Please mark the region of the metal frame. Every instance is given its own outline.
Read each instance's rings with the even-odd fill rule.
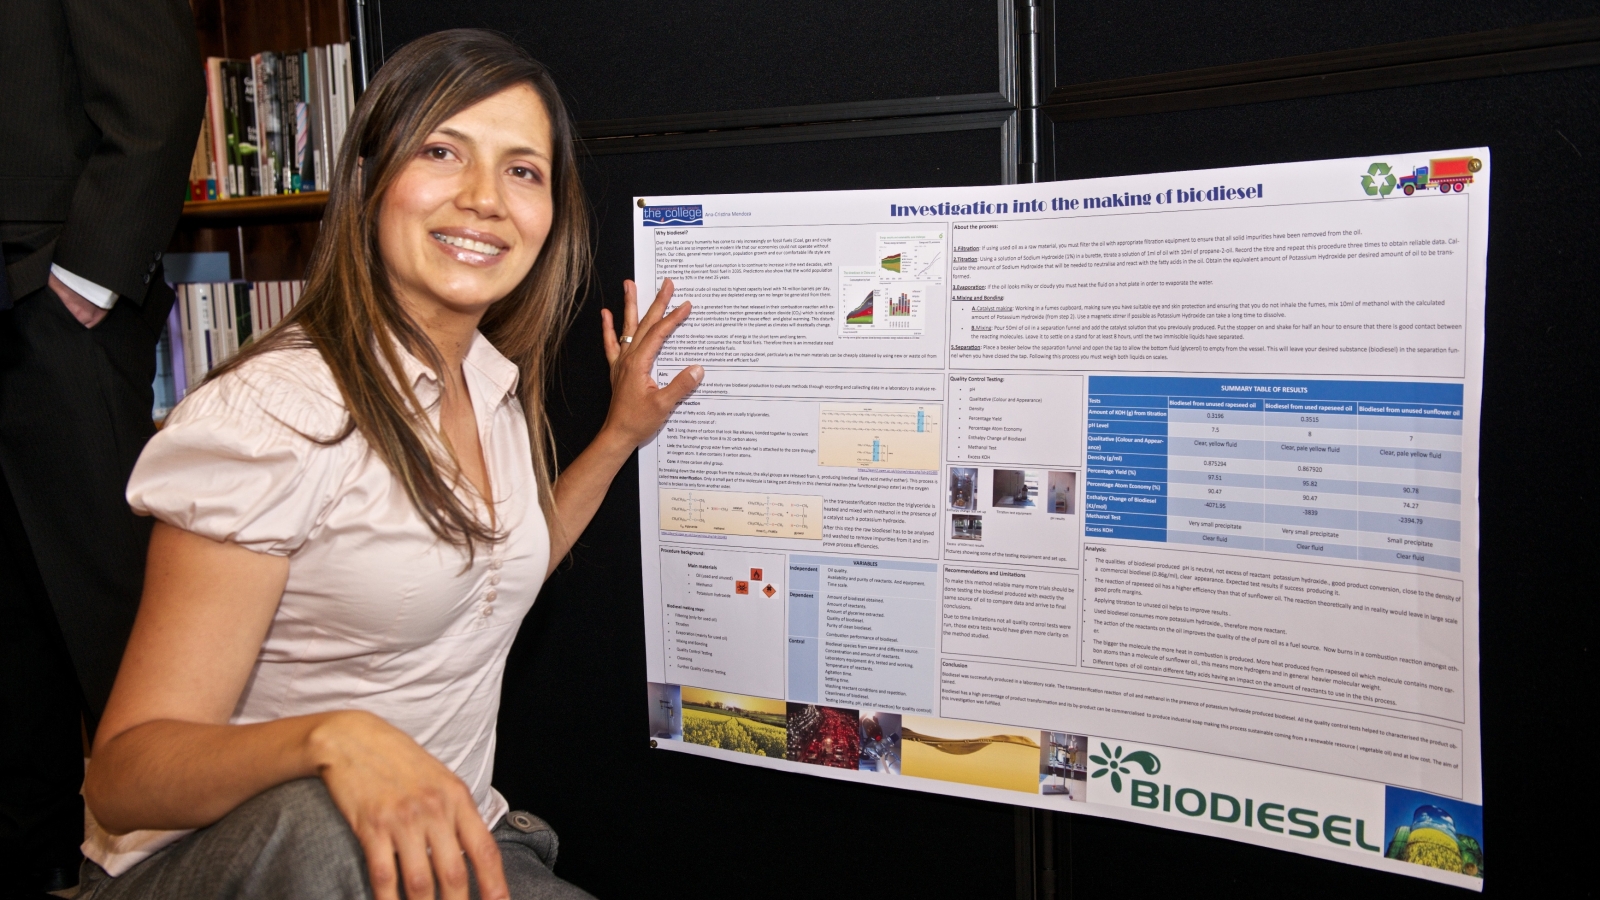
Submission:
[[[1053,129],[1040,110],[1055,85],[1055,25],[1054,0],[1018,0],[1017,24],[1019,111],[1022,122],[1018,148],[1018,182],[1054,181]]]
[[[1012,184],[1028,180],[1024,177],[1024,167],[1021,161],[1022,132],[1025,123],[1031,120],[1026,112],[1015,109],[1003,111],[1004,117],[1000,125],[1000,145],[1001,184]]]
[[[579,121],[576,127],[585,140],[626,137],[670,136],[686,133],[735,131],[748,129],[831,123],[861,120],[980,112],[1007,108],[1008,102],[1000,92],[871,101],[857,101],[706,113],[694,113],[634,118]]]
[[[724,131],[689,132],[602,138],[585,138],[580,142],[584,152],[594,156],[769,144],[921,134],[954,131],[995,129],[1000,141],[1000,184],[1015,183],[1017,111],[1013,109],[993,109],[979,112],[816,123],[778,127],[757,127]]]
[[[363,92],[384,60],[384,46],[380,0],[346,0],[352,55],[352,75],[355,82],[354,87],[357,97]]]

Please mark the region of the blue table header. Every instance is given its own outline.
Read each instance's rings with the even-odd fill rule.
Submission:
[[[1266,402],[1266,409],[1289,409],[1272,405],[1288,401],[1306,404],[1328,401],[1359,404],[1365,414],[1442,416],[1439,407],[1460,407],[1463,402],[1463,385],[1429,382],[1382,381],[1308,380],[1261,378],[1200,378],[1149,376],[1093,376],[1089,378],[1090,407],[1114,405],[1150,405],[1148,397],[1181,398],[1184,406],[1198,406],[1205,398],[1233,401],[1254,400]],[[1407,407],[1419,410],[1432,408],[1433,412],[1398,412]],[[1458,408],[1453,416],[1461,416]]]

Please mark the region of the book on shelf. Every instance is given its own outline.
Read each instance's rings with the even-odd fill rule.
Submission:
[[[214,174],[217,199],[230,196],[229,186],[232,182],[232,173],[227,145],[226,114],[223,98],[225,93],[222,70],[223,59],[211,56],[206,62],[207,104],[202,133],[208,137],[209,168]],[[190,200],[202,199],[191,194]]]
[[[185,363],[181,347],[174,345],[175,335],[180,333],[180,311],[176,303],[170,313],[167,326],[160,334],[156,351],[156,373],[153,385],[153,401],[152,418],[159,422],[175,407],[186,386],[186,377],[182,374]]]
[[[277,144],[279,125],[274,113],[276,77],[273,53],[260,53],[250,58],[253,99],[257,101],[253,105],[255,131],[258,138],[256,160],[257,176],[261,194],[270,196],[285,192],[278,189]]]
[[[210,137],[209,116],[203,117],[195,151],[191,164],[187,200],[217,200],[217,187],[215,166],[210,150]]]
[[[247,60],[231,60],[227,63],[234,106],[234,121],[230,138],[234,145],[239,167],[238,196],[263,196],[263,187],[260,176],[258,124],[256,118],[255,87],[253,73]]]
[[[213,370],[238,352],[252,339],[278,325],[299,300],[304,288],[304,281],[224,281],[173,285],[178,299],[157,349],[154,417],[159,421]]]
[[[186,199],[192,201],[289,194],[327,189],[331,170],[353,109],[353,76],[348,45],[334,44],[301,51],[259,53],[245,60],[211,57],[206,60],[207,103],[200,141],[193,160]]]

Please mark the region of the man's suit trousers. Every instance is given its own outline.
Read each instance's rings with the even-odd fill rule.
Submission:
[[[173,295],[163,285],[150,291],[144,306],[119,302],[95,329],[84,329],[48,287],[21,298],[0,317],[0,542],[0,712],[0,846],[28,867],[68,864],[82,833],[80,786],[82,778],[81,715],[91,730],[103,710],[135,615],[141,590],[150,522],[132,514],[123,498],[127,478],[153,427],[150,419],[157,339]]]

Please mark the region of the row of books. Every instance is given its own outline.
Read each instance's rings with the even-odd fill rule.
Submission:
[[[158,348],[153,416],[159,421],[184,397],[190,387],[198,385],[208,373],[233,355],[253,337],[277,325],[299,300],[305,285],[303,281],[230,282],[175,284],[177,300]]]
[[[333,166],[355,104],[349,44],[335,44],[286,53],[264,52],[245,59],[207,58],[207,109],[191,167],[187,198],[192,201],[297,193],[328,188]]]

